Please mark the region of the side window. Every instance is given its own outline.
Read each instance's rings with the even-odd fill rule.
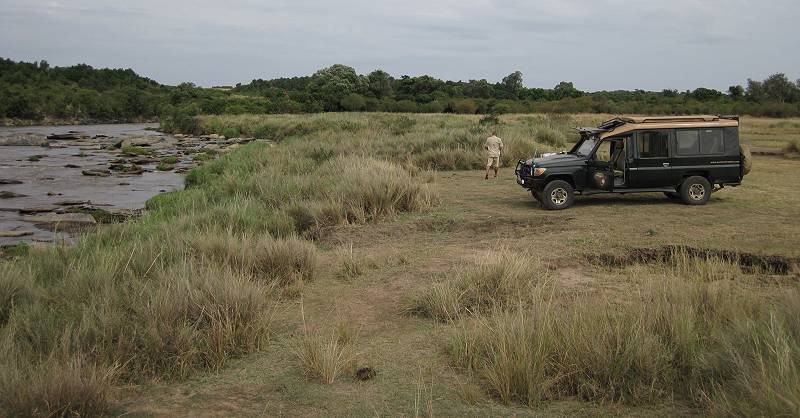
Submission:
[[[613,151],[612,147],[613,141],[607,140],[603,140],[598,146],[595,152],[595,160],[598,161],[606,161],[604,162],[610,161],[611,155]]]
[[[669,130],[646,130],[644,131],[639,131],[636,137],[636,142],[639,158],[667,158],[669,155],[668,148]]]
[[[722,129],[705,129],[700,131],[700,154],[720,154],[724,153],[724,142]]]
[[[676,154],[682,156],[698,155],[700,152],[700,134],[698,130],[676,130],[676,139],[677,145]]]

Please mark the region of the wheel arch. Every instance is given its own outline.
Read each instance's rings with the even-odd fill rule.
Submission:
[[[557,180],[561,180],[565,181],[571,185],[574,190],[576,189],[576,183],[572,175],[564,173],[559,174],[554,174],[547,176],[543,189],[548,184],[553,181]]]

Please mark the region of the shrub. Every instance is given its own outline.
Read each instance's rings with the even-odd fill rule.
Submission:
[[[476,102],[472,99],[461,99],[453,101],[451,105],[454,113],[465,114],[474,114],[478,111],[478,106]]]
[[[501,123],[500,118],[495,114],[488,114],[484,116],[479,120],[479,125],[497,125]]]

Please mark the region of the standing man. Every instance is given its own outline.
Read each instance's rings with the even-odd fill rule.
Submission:
[[[494,178],[497,178],[501,153],[504,147],[501,138],[497,137],[495,132],[493,131],[491,136],[487,138],[484,146],[488,153],[488,158],[487,162],[485,179],[488,180],[489,178],[490,169],[494,168]]]

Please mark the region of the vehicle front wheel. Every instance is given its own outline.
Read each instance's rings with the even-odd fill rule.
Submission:
[[[684,203],[691,205],[702,205],[707,203],[711,197],[712,189],[710,183],[706,178],[699,176],[693,176],[686,179],[682,184],[680,188],[680,195]]]
[[[554,180],[547,184],[540,196],[540,201],[543,207],[549,210],[559,210],[569,208],[574,203],[574,189],[568,182],[561,180]]]

